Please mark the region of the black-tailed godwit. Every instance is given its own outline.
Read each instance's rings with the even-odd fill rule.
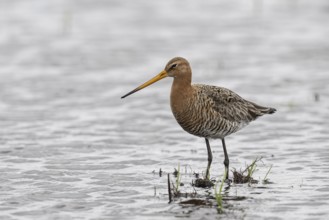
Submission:
[[[232,91],[228,89],[221,87],[199,84],[191,84],[192,76],[191,68],[189,63],[185,58],[177,57],[170,60],[163,71],[156,76],[125,95],[120,98],[124,98],[166,77],[172,77],[174,78],[171,90],[170,103],[173,114],[179,125],[187,132],[196,136],[205,138],[208,155],[208,164],[206,172],[206,178],[209,179],[209,172],[212,161],[212,154],[209,142],[209,139],[221,139],[225,158],[224,162],[227,180],[229,176],[229,159],[224,138],[229,135],[236,132],[246,126],[248,123],[265,114],[272,114],[277,110],[269,107],[264,107],[244,99]]]

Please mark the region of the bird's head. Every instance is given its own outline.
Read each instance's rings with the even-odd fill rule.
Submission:
[[[191,71],[190,66],[187,60],[181,57],[175,57],[168,62],[164,70],[162,71],[157,75],[143,84],[133,90],[120,98],[124,98],[148,86],[162,79],[167,77],[182,78],[186,77],[187,75],[191,76]]]
[[[166,71],[168,76],[176,78],[185,77],[188,73],[189,75],[191,71],[189,63],[187,60],[181,57],[176,57],[172,59],[167,63],[167,64],[164,71]]]

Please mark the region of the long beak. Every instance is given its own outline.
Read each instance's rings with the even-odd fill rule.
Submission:
[[[141,85],[125,95],[120,98],[122,99],[142,89],[162,79],[168,76],[167,72],[164,70],[157,75],[148,81]]]

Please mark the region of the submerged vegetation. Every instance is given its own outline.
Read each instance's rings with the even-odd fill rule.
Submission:
[[[253,178],[253,175],[256,170],[257,166],[257,163],[263,158],[259,157],[261,158],[257,158],[249,165],[247,165],[246,169],[242,171],[237,171],[235,168],[233,171],[233,182],[237,184],[250,183],[248,184],[257,183],[259,182]],[[246,172],[246,176],[245,174]]]
[[[196,179],[193,183],[192,182],[193,186],[200,188],[209,188],[214,186],[214,182],[206,178],[200,178]]]
[[[211,180],[204,178],[200,178],[196,173],[192,173],[192,168],[190,173],[186,172],[182,174],[180,164],[178,164],[178,168],[171,174],[176,178],[174,180],[170,180],[170,175],[168,172],[168,184],[169,202],[179,199],[179,204],[184,205],[208,206],[212,206],[217,208],[218,213],[222,213],[225,211],[223,207],[225,201],[237,200],[246,199],[246,196],[230,196],[223,194],[224,185],[228,185],[224,188],[230,188],[232,183],[235,184],[243,184],[248,183],[249,188],[253,184],[258,184],[259,180],[255,180],[254,175],[257,169],[260,160],[262,163],[262,158],[260,157],[252,161],[250,165],[246,165],[246,168],[238,172],[235,168],[233,171],[233,180],[226,180],[226,169],[224,174],[219,181]],[[268,177],[272,169],[272,165],[271,165],[263,178],[261,183],[266,184],[270,183]],[[189,175],[194,178],[192,180],[189,184],[182,184],[182,175]],[[183,191],[190,189],[190,192],[181,192],[181,186],[184,186]],[[207,193],[203,195],[198,194],[198,191],[202,191]],[[213,193],[209,192],[209,188],[213,188]],[[200,189],[197,191],[195,187]]]

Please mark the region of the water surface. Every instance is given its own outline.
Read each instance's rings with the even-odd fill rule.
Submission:
[[[222,219],[326,219],[329,214],[329,152],[328,136],[329,116],[329,54],[328,27],[329,5],[327,1],[229,1],[169,1],[161,2],[141,0],[133,2],[111,1],[44,1],[2,0],[0,4],[0,173],[0,219]],[[225,191],[224,214],[218,214],[215,206],[178,205],[182,198],[168,205],[167,182],[166,174],[159,178],[159,170],[172,173],[180,164],[185,185],[181,190],[190,191],[194,172],[202,174],[206,169],[207,155],[204,140],[185,133],[176,123],[169,106],[170,78],[123,100],[119,97],[162,70],[167,61],[176,56],[184,56],[192,65],[195,82],[228,87],[251,101],[277,108],[277,114],[263,117],[226,139],[232,169],[242,169],[257,157],[263,157],[254,178],[262,180],[271,165],[269,178],[273,184],[233,185]],[[221,141],[211,140],[214,159],[211,176],[220,180],[224,170]],[[213,194],[213,190],[196,189],[201,198]],[[242,200],[229,199],[237,197],[246,198]]]

